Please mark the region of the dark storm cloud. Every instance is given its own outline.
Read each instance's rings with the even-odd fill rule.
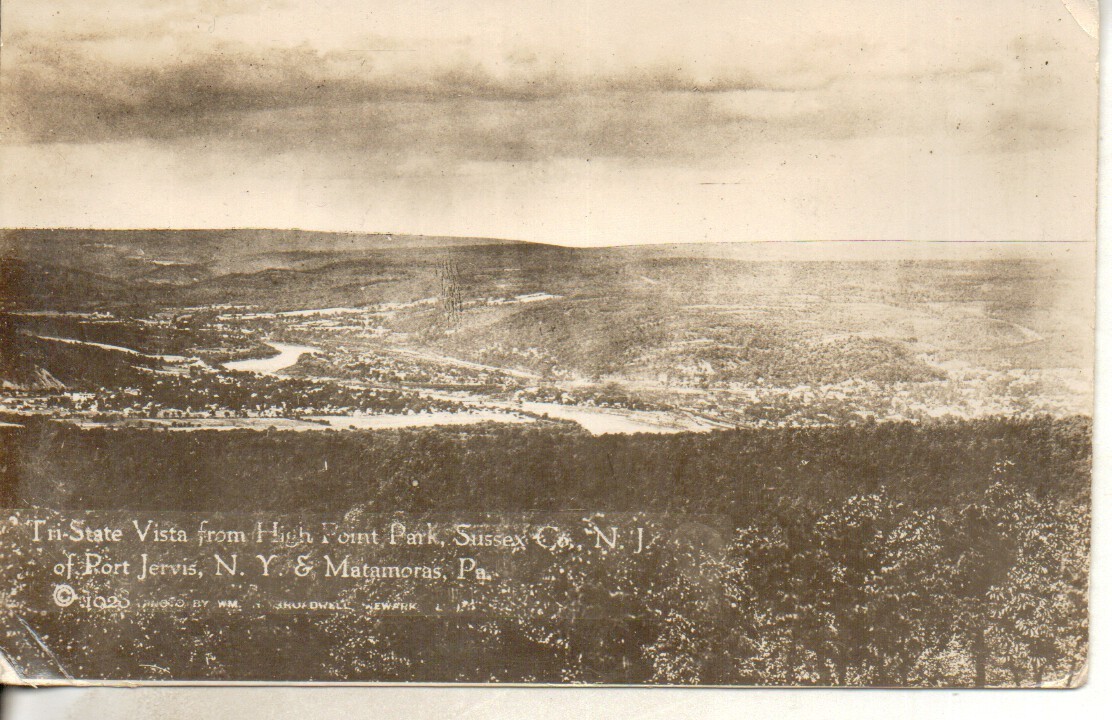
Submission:
[[[808,88],[766,84],[745,76],[697,81],[678,72],[661,69],[630,71],[618,76],[584,79],[553,71],[496,77],[477,65],[406,73],[377,71],[368,53],[320,53],[307,49],[270,50],[266,54],[239,52],[231,48],[169,64],[147,67],[99,61],[72,47],[25,46],[3,75],[7,122],[19,141],[78,143],[139,139],[160,141],[188,138],[234,139],[270,147],[306,142],[361,146],[374,153],[401,154],[418,151],[470,159],[505,160],[600,154],[632,157],[714,152],[741,132],[758,134],[770,130],[768,117],[721,109],[713,96],[741,92],[797,92]]]
[[[379,159],[398,167],[415,158],[442,161],[525,161],[567,158],[616,157],[638,160],[716,158],[750,144],[914,133],[933,125],[949,127],[954,118],[930,113],[953,110],[923,99],[940,88],[984,89],[985,107],[969,107],[953,129],[995,146],[1054,140],[1062,118],[1020,94],[1053,96],[1052,74],[1024,77],[1014,93],[997,83],[1001,65],[981,62],[966,68],[943,68],[928,75],[877,77],[862,83],[844,68],[824,70],[802,63],[794,73],[779,73],[773,81],[734,71],[731,76],[699,79],[667,66],[627,68],[614,75],[578,76],[551,66],[537,68],[528,57],[511,57],[497,75],[479,63],[431,66],[379,63],[375,50],[319,52],[307,47],[252,49],[233,44],[218,45],[200,53],[182,53],[169,62],[142,62],[142,58],[112,59],[92,49],[106,38],[38,44],[18,35],[8,49],[2,80],[7,143],[93,143],[133,140],[160,142],[195,139],[234,143],[249,153],[310,146]],[[398,43],[376,50],[401,53],[418,50]]]

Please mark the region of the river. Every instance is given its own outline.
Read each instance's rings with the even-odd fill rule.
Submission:
[[[272,375],[297,363],[304,354],[316,354],[320,351],[315,347],[274,342],[265,343],[274,349],[279,353],[269,358],[241,360],[224,363],[223,367],[228,370],[253,372],[261,374]]]

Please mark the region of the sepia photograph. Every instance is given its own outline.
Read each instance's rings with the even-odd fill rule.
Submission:
[[[1097,9],[1087,0],[910,1],[576,0],[272,0],[6,0],[0,10],[0,663],[6,684],[273,683],[939,688],[1079,688],[1088,678],[1096,288]]]

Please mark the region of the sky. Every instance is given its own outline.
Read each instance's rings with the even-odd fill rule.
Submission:
[[[318,0],[313,3],[252,0],[4,0],[0,34],[0,225],[7,227],[262,227],[499,237],[579,245],[714,241],[874,239],[950,240],[1094,240],[1097,110],[1095,4],[1090,0],[784,0],[625,0]]]

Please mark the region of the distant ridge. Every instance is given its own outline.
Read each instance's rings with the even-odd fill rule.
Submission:
[[[693,258],[729,260],[820,261],[914,260],[976,261],[987,260],[1056,260],[1091,266],[1096,242],[1023,240],[966,242],[958,240],[835,239],[705,241],[579,246],[530,240],[484,237],[263,228],[171,229],[0,228],[0,256],[37,260],[39,250],[49,253],[57,242],[80,242],[91,248],[100,242],[106,250],[117,244],[170,255],[181,250],[180,264],[189,264],[223,257],[305,252],[346,254],[377,251],[485,247],[547,248],[590,253],[620,253],[634,258],[683,256]],[[174,276],[181,274],[168,269],[164,274]]]
[[[531,244],[526,241],[479,237],[465,237],[391,233],[369,233],[256,228],[198,229],[93,229],[70,228],[0,228],[5,254],[9,244],[24,241],[64,240],[94,242],[105,242],[110,238],[138,241],[143,245],[182,242],[218,243],[223,250],[239,250],[236,244],[249,245],[252,252],[307,251],[350,251],[365,248],[370,249],[473,246]]]

